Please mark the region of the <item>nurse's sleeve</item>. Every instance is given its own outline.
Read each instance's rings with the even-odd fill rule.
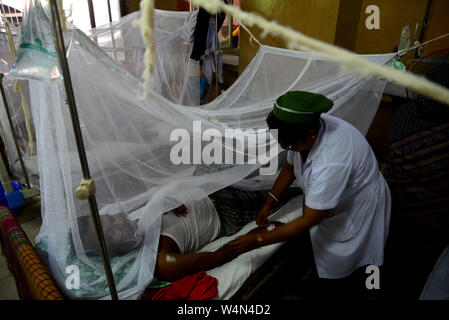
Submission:
[[[316,210],[328,210],[336,208],[339,204],[347,189],[351,174],[351,166],[344,164],[331,164],[317,169],[315,172],[312,171],[309,185],[305,194],[305,205]]]

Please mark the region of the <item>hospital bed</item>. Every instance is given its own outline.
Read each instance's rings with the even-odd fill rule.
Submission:
[[[272,292],[273,282],[284,283],[293,277],[299,277],[307,273],[311,266],[312,260],[302,254],[307,252],[307,242],[302,237],[284,244],[276,244],[256,249],[241,255],[235,259],[219,267],[206,271],[209,275],[215,277],[218,281],[218,295],[213,299],[226,300],[230,299],[237,300],[258,299],[262,298],[267,299],[272,298],[280,292]],[[302,197],[302,195],[293,199],[271,216],[272,220],[281,221],[286,223],[301,215]],[[235,235],[231,237],[224,237],[214,240],[199,251],[215,250],[238,235],[244,234],[256,227],[255,221],[249,223]],[[35,288],[38,278],[28,277],[17,279],[17,273],[13,275],[21,286],[19,290],[24,291],[23,287]],[[17,252],[10,251],[6,253],[8,261],[15,261],[22,266],[21,257]],[[2,243],[7,247],[14,239],[6,237],[5,226],[0,226],[3,232]],[[39,266],[43,273],[48,274],[43,264],[36,254],[34,260]],[[27,299],[43,299],[43,295],[40,293],[36,295],[32,294],[25,297]],[[8,214],[9,228],[20,229],[17,221],[15,226],[10,226],[14,219]],[[295,274],[287,274],[283,272],[290,266],[294,266]],[[52,292],[56,291],[56,285],[52,285]],[[34,251],[29,243],[28,250]],[[274,295],[267,296],[267,291]],[[28,290],[33,293],[37,290]],[[24,238],[27,236],[22,231]],[[63,295],[60,293],[55,296]]]
[[[288,253],[293,252],[288,247],[281,243],[259,248],[246,253],[239,256],[235,259],[221,266],[207,271],[206,273],[218,279],[218,295],[215,299],[228,299],[233,298],[246,299],[251,297],[269,278],[273,274],[288,261]],[[303,195],[294,198],[273,214],[269,219],[273,221],[280,221],[286,223],[302,215],[302,209]],[[210,243],[199,251],[214,251],[236,237],[244,234],[257,227],[254,220],[243,227],[237,234],[230,237],[222,237]],[[299,254],[299,249],[295,249],[294,253]],[[275,259],[270,260],[271,256]],[[275,255],[278,250],[279,254]]]

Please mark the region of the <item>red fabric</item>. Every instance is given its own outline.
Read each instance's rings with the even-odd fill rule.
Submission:
[[[219,281],[215,278],[206,274],[205,271],[201,271],[201,272],[191,275],[185,277],[172,283],[168,286],[160,289],[152,298],[152,300],[206,300],[215,297],[218,293],[217,285]]]

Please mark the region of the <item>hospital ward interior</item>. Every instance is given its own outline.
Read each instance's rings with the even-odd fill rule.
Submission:
[[[0,243],[0,300],[225,300],[236,301],[333,300],[449,300],[449,0],[0,0]]]

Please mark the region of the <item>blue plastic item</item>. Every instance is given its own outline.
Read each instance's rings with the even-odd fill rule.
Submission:
[[[201,77],[203,78],[200,78],[200,98],[203,98],[207,93],[208,86],[207,79],[205,77]]]
[[[11,181],[14,191],[6,195],[3,186],[4,185],[0,183],[0,205],[7,206],[16,217],[22,213],[23,211],[25,202],[21,192],[21,187],[19,183],[15,181]]]

